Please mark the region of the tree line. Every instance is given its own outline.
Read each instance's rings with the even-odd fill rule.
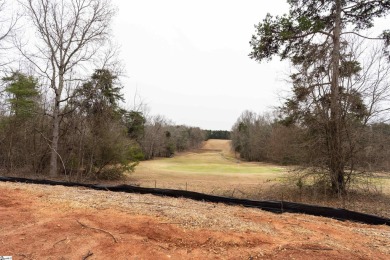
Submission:
[[[169,157],[173,156],[175,152],[182,152],[188,150],[200,148],[205,138],[204,131],[197,127],[190,127],[182,125],[175,125],[162,116],[158,115],[150,117],[144,127],[144,133],[141,138],[138,139],[141,146],[144,159],[152,159],[156,157]]]
[[[199,148],[204,138],[204,132],[200,128],[175,125],[168,120],[161,116],[144,117],[143,112],[123,109],[120,105],[120,101],[124,99],[118,86],[117,77],[108,70],[95,70],[89,80],[74,89],[73,97],[60,110],[61,116],[58,147],[56,153],[60,164],[59,174],[78,179],[83,178],[120,178],[123,172],[133,170],[138,161],[158,157],[170,157],[176,152],[180,152],[190,149]],[[4,89],[0,101],[0,169],[9,173],[20,172],[40,174],[46,172],[50,169],[51,140],[49,139],[52,128],[52,117],[48,116],[50,109],[44,99],[39,81],[35,78],[19,72],[14,72],[8,77],[3,78]]]
[[[224,130],[205,130],[206,140],[211,139],[215,139],[230,140],[230,131]]]
[[[242,158],[249,161],[257,161],[277,163],[283,165],[319,166],[326,163],[327,159],[326,148],[324,144],[321,144],[316,132],[309,128],[295,125],[288,125],[278,116],[273,113],[260,114],[250,111],[244,111],[237,120],[232,129],[232,149]],[[390,171],[390,124],[383,122],[376,122],[360,128],[358,130],[359,141],[355,143],[356,147],[356,151],[351,156],[354,160],[354,166],[355,171],[365,172],[374,171]]]
[[[171,156],[176,152],[199,147],[204,138],[204,132],[199,128],[183,126],[178,126],[161,116],[146,116],[141,109],[124,109],[123,86],[120,79],[123,74],[117,50],[112,43],[110,26],[116,11],[109,0],[22,0],[17,2],[0,0],[0,13],[3,18],[0,25],[0,49],[9,55],[2,55],[0,70],[2,74],[0,88],[0,173],[46,174],[52,177],[64,176],[70,179],[101,178],[112,179],[121,177],[123,172],[132,171],[140,160],[149,159],[159,156]]]

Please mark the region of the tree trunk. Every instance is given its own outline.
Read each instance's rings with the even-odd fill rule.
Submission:
[[[336,0],[335,19],[335,27],[333,33],[333,44],[334,44],[332,56],[332,71],[331,94],[331,102],[330,106],[331,118],[329,126],[329,162],[330,174],[333,191],[337,193],[343,193],[345,190],[344,165],[343,155],[342,151],[340,121],[341,105],[339,101],[339,75],[340,53],[341,18],[341,0]]]
[[[53,124],[52,141],[51,148],[50,169],[50,177],[56,177],[58,173],[58,166],[57,162],[58,158],[57,151],[58,153],[59,130],[60,119],[59,116],[59,98],[57,98],[57,94],[56,93],[55,108],[54,106],[53,117]]]
[[[7,173],[11,173],[13,169],[13,151],[12,153],[13,145],[13,131],[10,131],[9,140],[8,151],[7,155],[7,159],[8,163],[6,164],[7,172]]]
[[[54,177],[58,176],[58,144],[59,140],[60,118],[60,105],[62,92],[64,85],[64,75],[63,71],[60,71],[59,74],[58,88],[52,87],[55,91],[55,98],[53,116],[53,125],[52,142],[51,147],[50,170],[50,177]]]

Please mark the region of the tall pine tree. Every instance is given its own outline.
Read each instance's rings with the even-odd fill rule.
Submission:
[[[321,75],[326,70],[330,80],[321,82],[322,86],[327,89],[329,94],[327,98],[329,113],[326,124],[325,142],[327,146],[326,151],[326,166],[329,172],[330,179],[334,192],[340,193],[345,192],[346,187],[345,168],[347,163],[343,143],[343,127],[346,119],[343,115],[343,101],[345,97],[342,92],[342,87],[340,83],[341,78],[346,76],[343,71],[350,75],[359,70],[359,64],[349,59],[348,64],[343,61],[343,44],[347,35],[354,35],[365,38],[374,39],[364,36],[362,32],[374,26],[374,19],[386,16],[390,10],[390,0],[336,0],[328,1],[306,0],[288,0],[290,11],[287,15],[273,17],[270,13],[256,27],[256,32],[250,43],[252,50],[249,56],[258,61],[269,60],[274,56],[278,56],[282,59],[290,59],[294,65],[311,67],[312,71],[317,70]],[[390,45],[390,31],[386,30],[377,39],[384,40],[386,48]],[[323,67],[312,65],[318,63],[318,59],[323,59]],[[356,103],[360,103],[358,92],[355,96]],[[307,85],[300,90],[303,94],[307,89]],[[294,81],[296,87],[297,74]]]

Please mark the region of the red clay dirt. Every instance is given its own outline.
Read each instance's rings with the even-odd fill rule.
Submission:
[[[136,214],[127,212],[114,204],[101,210],[93,206],[74,207],[72,200],[51,201],[52,194],[43,188],[37,189],[33,185],[8,183],[0,185],[0,255],[9,255],[16,259],[166,259],[333,259],[390,259],[390,226],[372,226],[297,214],[278,215],[265,212],[237,207],[232,207],[232,214],[245,221],[270,227],[270,232],[262,232],[250,230],[240,231],[221,228],[221,230],[193,227],[185,227],[164,216],[158,216],[156,212],[149,214]],[[70,192],[78,192],[79,188],[65,188]],[[109,200],[109,192],[99,191],[106,194]],[[185,199],[184,204],[193,202]]]

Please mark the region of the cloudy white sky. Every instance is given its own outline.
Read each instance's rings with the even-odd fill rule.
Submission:
[[[249,41],[254,31],[254,24],[258,23],[267,13],[280,14],[289,10],[285,0],[262,1],[254,0],[195,0],[114,0],[113,4],[117,6],[118,12],[113,25],[114,35],[121,48],[121,58],[125,66],[127,78],[123,79],[126,98],[131,102],[136,91],[150,109],[150,114],[162,114],[177,124],[183,124],[200,127],[204,129],[222,129],[229,130],[240,114],[246,109],[258,112],[278,104],[278,92],[284,84],[285,72],[281,63],[277,61],[270,63],[259,64],[247,57],[250,51]]]
[[[123,79],[126,98],[131,103],[137,93],[150,110],[149,114],[161,114],[177,124],[185,124],[191,126],[198,126],[204,129],[218,129],[229,130],[241,113],[246,109],[258,112],[265,111],[280,104],[280,94],[290,87],[284,82],[288,73],[288,65],[275,58],[273,62],[259,64],[248,57],[250,50],[249,41],[254,31],[254,25],[263,19],[268,12],[274,15],[286,13],[288,9],[287,0],[244,0],[113,0],[113,4],[117,6],[118,12],[113,25],[115,39],[121,47],[121,58],[125,66],[127,77]]]

